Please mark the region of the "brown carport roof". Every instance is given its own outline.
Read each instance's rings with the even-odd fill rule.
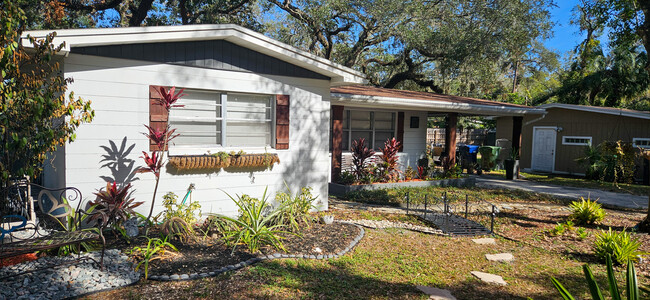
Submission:
[[[332,97],[332,104],[339,104],[356,106],[375,107],[401,107],[407,109],[410,107],[420,110],[427,110],[431,112],[457,112],[465,114],[490,115],[521,115],[530,113],[541,114],[545,110],[527,106],[473,98],[432,93],[382,88],[360,85],[351,85],[349,86],[334,87],[330,89]]]

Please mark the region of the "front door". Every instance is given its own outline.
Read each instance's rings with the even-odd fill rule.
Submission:
[[[556,128],[540,127],[534,128],[533,139],[532,164],[532,169],[536,171],[548,172],[552,172],[554,168],[556,140]]]

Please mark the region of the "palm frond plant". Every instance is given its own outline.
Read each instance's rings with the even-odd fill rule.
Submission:
[[[261,246],[267,245],[271,245],[279,249],[284,250],[280,234],[291,233],[283,230],[285,226],[274,222],[282,211],[282,206],[269,211],[270,205],[267,200],[267,189],[266,188],[261,199],[257,201],[247,201],[245,195],[234,197],[227,193],[226,194],[229,198],[235,202],[241,214],[239,218],[234,218],[223,215],[214,215],[215,217],[226,221],[230,225],[222,227],[225,240],[233,244],[232,254],[238,245],[242,244],[246,245],[251,252],[257,252]]]

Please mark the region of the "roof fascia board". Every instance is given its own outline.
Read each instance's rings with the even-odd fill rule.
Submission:
[[[548,104],[544,104],[537,107],[546,109],[551,108],[562,108],[566,109],[583,111],[621,116],[636,118],[645,119],[650,119],[650,114],[639,113],[635,113],[621,110],[617,111],[612,111],[603,109],[599,109],[596,107],[581,106],[571,105],[556,103],[552,103]]]
[[[422,110],[424,109],[445,112],[455,112],[484,115],[503,116],[522,116],[526,114],[544,114],[546,110],[533,108],[517,108],[502,106],[493,106],[476,104],[456,103],[432,100],[423,100],[389,97],[358,95],[339,93],[331,93],[331,100],[333,104],[348,104],[349,106],[366,107],[370,106],[378,108],[396,108]]]
[[[115,28],[58,30],[55,43],[65,42],[65,46],[61,53],[68,53],[74,47],[125,44],[139,43],[174,42],[223,39],[236,44],[279,59],[332,78],[332,85],[353,84],[366,84],[365,75],[357,71],[272,39],[254,31],[236,25],[226,24],[219,25],[199,25]],[[42,38],[53,31],[47,30],[25,32],[23,36],[29,35],[38,38]],[[24,47],[32,47],[27,38],[22,40]]]

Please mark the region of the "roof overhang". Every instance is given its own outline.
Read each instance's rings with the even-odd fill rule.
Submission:
[[[216,40],[224,40],[282,60],[331,78],[331,85],[334,86],[366,83],[365,75],[350,68],[343,66],[275,40],[249,29],[234,24],[216,24],[212,25],[155,26],[146,27],[75,29],[55,30],[57,34],[53,43],[66,43],[60,54],[68,55],[71,48],[77,47],[144,43]],[[24,38],[28,35],[37,38],[43,38],[53,30],[42,30],[38,31],[27,31],[23,33],[22,45],[26,47],[32,46],[28,39]]]
[[[557,103],[550,103],[548,104],[540,105],[539,108],[547,109],[552,108],[558,108],[590,112],[606,114],[628,117],[635,118],[646,119],[650,119],[650,113],[638,111],[634,111],[622,109],[608,108],[604,108],[591,106],[577,105]]]
[[[334,105],[341,105],[350,107],[371,108],[398,109],[437,112],[454,112],[466,115],[505,116],[522,116],[528,114],[546,114],[544,109],[521,107],[511,107],[504,105],[487,105],[463,103],[458,103],[430,100],[425,100],[402,98],[378,96],[359,95],[342,93],[331,93],[331,103]]]

